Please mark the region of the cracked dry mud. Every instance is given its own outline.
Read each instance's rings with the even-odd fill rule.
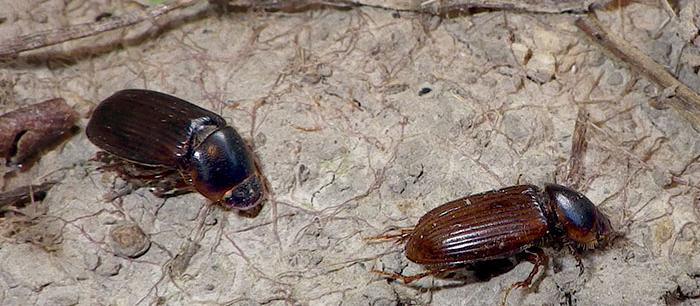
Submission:
[[[663,305],[669,303],[695,304],[700,293],[698,238],[700,211],[700,137],[674,110],[663,107],[663,91],[592,45],[573,24],[576,14],[534,14],[494,10],[446,18],[367,7],[348,9],[311,9],[298,12],[214,12],[204,2],[142,25],[30,52],[0,65],[2,112],[50,98],[62,97],[83,116],[79,125],[84,128],[90,109],[115,91],[126,88],[146,88],[167,92],[221,114],[253,144],[274,194],[255,219],[209,205],[198,193],[162,200],[141,187],[110,203],[103,196],[125,186],[113,173],[99,171],[91,159],[98,149],[81,133],[45,155],[29,170],[2,181],[5,190],[50,178],[59,180],[43,201],[5,213],[0,220],[0,305],[85,305],[216,304],[237,305],[395,305],[399,304],[488,305],[498,303],[503,289],[526,276],[532,266],[526,262],[488,281],[476,281],[467,271],[463,280],[426,278],[409,287],[368,273],[372,268],[414,274],[423,268],[407,261],[401,247],[390,243],[368,244],[363,238],[378,235],[393,226],[411,226],[427,211],[447,201],[473,193],[521,183],[541,184],[565,179],[575,121],[580,107],[590,113],[581,191],[601,207],[624,237],[608,248],[584,256],[585,272],[579,277],[574,258],[564,250],[548,250],[553,260],[533,289],[512,291],[510,305]],[[629,1],[625,6],[596,12],[602,23],[668,68],[693,89],[700,90],[699,3],[681,0],[675,18],[662,3]],[[139,7],[119,2],[3,1],[0,16],[0,38],[90,21],[105,11],[118,15]],[[139,237],[124,237],[129,230]]]

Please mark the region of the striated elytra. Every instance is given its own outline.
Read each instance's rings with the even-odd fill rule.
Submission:
[[[549,259],[539,247],[554,242],[560,242],[578,249],[591,249],[608,240],[613,232],[609,219],[595,207],[593,203],[581,193],[560,185],[549,184],[542,190],[532,185],[519,185],[468,196],[439,206],[425,214],[412,229],[403,229],[400,234],[376,237],[382,239],[397,239],[406,241],[406,255],[409,260],[426,266],[427,272],[410,276],[380,271],[374,271],[382,275],[409,283],[426,276],[438,274],[462,268],[467,264],[506,258],[521,254],[535,265],[527,280],[514,284],[511,288],[529,286],[540,267]]]
[[[176,97],[151,90],[129,89],[117,92],[100,103],[94,111],[86,129],[86,134],[90,141],[107,152],[134,163],[149,166],[177,169],[196,190],[209,199],[240,210],[246,210],[258,206],[265,194],[262,178],[254,161],[253,153],[238,133],[219,115]]]

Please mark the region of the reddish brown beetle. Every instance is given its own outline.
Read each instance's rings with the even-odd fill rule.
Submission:
[[[497,259],[508,258],[522,253],[534,266],[526,280],[513,284],[509,290],[518,287],[528,287],[540,268],[548,259],[540,246],[556,241],[563,242],[580,249],[591,249],[608,240],[613,232],[608,218],[598,210],[590,200],[580,193],[561,185],[547,184],[543,191],[533,185],[520,185],[473,195],[449,202],[434,209],[425,214],[414,228],[403,229],[400,234],[380,236],[379,239],[391,239],[406,240],[406,255],[409,260],[426,266],[429,271],[415,275],[408,276],[380,271],[376,273],[408,283],[424,277],[464,268],[468,264]]]

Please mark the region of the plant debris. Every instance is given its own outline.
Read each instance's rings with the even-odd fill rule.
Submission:
[[[7,206],[15,206],[27,203],[34,201],[41,201],[45,197],[47,192],[57,183],[53,181],[49,181],[41,184],[35,185],[24,186],[16,188],[8,192],[0,193],[0,209]]]
[[[589,15],[576,21],[576,26],[585,33],[596,43],[608,51],[620,60],[626,63],[633,69],[644,75],[650,80],[658,84],[664,92],[671,92],[668,95],[668,104],[689,122],[695,131],[700,132],[700,94],[681,82],[661,65],[657,63],[650,57],[624,40],[624,39],[604,29],[604,28],[594,15]]]
[[[18,109],[0,116],[0,157],[5,158],[8,166],[21,166],[38,152],[54,144],[70,131],[78,119],[78,113],[74,110],[61,98],[57,98]]]

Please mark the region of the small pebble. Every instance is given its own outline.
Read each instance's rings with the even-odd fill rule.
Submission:
[[[143,255],[149,248],[151,243],[149,239],[141,229],[139,226],[133,223],[123,223],[125,224],[116,225],[110,232],[110,245],[116,255],[133,258]]]
[[[546,53],[535,53],[532,57],[527,64],[527,75],[532,79],[542,84],[550,81],[554,76],[555,71],[556,67],[556,60],[552,54]]]
[[[108,277],[118,275],[122,267],[121,264],[113,262],[109,261],[111,262],[106,262],[101,264],[96,270],[97,274],[104,277]]]

